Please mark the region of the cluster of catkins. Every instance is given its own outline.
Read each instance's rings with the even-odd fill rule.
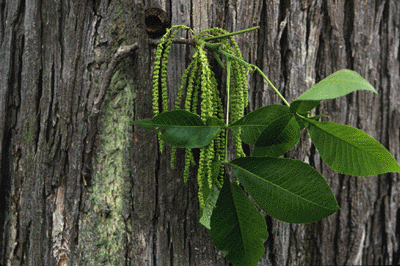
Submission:
[[[221,99],[216,78],[208,59],[205,44],[207,38],[228,34],[222,29],[213,27],[194,36],[193,42],[195,49],[191,62],[184,72],[175,104],[175,110],[182,109],[199,115],[205,124],[208,117],[216,117],[224,123],[233,123],[242,117],[244,109],[248,102],[248,93],[245,67],[234,60],[230,61],[230,71],[226,86],[230,96],[229,103],[224,106]],[[226,153],[227,137],[224,129],[219,136],[208,145],[200,149],[197,177],[199,189],[198,195],[200,207],[204,207],[204,197],[203,190],[206,185],[210,190],[214,185],[221,188],[225,171],[224,165],[220,162],[225,160]],[[180,25],[168,29],[166,33],[160,40],[156,54],[153,77],[153,111],[155,116],[162,111],[168,111],[167,78],[167,70],[168,58],[171,46],[179,31],[188,30],[194,35],[193,29]],[[242,59],[240,49],[232,36],[218,39],[218,49],[222,49],[227,54]],[[188,180],[190,166],[195,165],[192,149],[185,149],[184,183]],[[237,131],[233,136],[237,158],[244,156],[239,135]],[[176,148],[172,146],[171,167],[174,168]],[[208,51],[213,53],[221,67],[225,68],[220,58],[212,51]],[[162,152],[164,146],[163,142],[159,137],[160,151]],[[224,115],[224,110],[228,104],[229,113]],[[228,115],[230,121],[225,121]],[[225,60],[230,60],[228,56]]]

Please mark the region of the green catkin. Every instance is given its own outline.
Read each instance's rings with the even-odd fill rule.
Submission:
[[[189,91],[190,86],[194,86],[189,84],[193,83],[193,81],[194,75],[196,71],[196,67],[197,65],[195,60],[193,60],[185,70],[183,75],[181,79],[181,84],[175,104],[175,110],[180,109],[181,102],[185,87],[186,82],[187,80],[188,86],[187,92],[188,91]],[[170,165],[171,163],[171,168],[174,169],[174,165],[176,154],[176,147],[172,147],[171,154],[171,158]],[[187,174],[188,177],[189,166],[191,166],[187,163],[186,156],[185,157],[185,161],[184,178]],[[188,75],[190,71],[191,74],[188,80]],[[189,110],[186,108],[185,106],[185,110]],[[187,151],[185,151],[186,155]]]
[[[168,111],[167,86],[167,68],[169,55],[171,47],[173,40],[176,36],[181,30],[189,30],[194,34],[193,30],[188,27],[182,25],[174,26],[167,30],[166,34],[161,38],[160,43],[157,48],[156,62],[158,65],[158,71],[159,73],[161,61],[162,62],[161,71],[161,79],[162,101],[163,111]],[[157,80],[157,95],[158,93],[158,78]],[[176,30],[171,34],[170,34],[172,30]],[[153,85],[155,80],[153,79]],[[155,94],[154,90],[152,94]],[[162,55],[162,60],[161,59],[161,53]],[[164,49],[164,53],[162,53],[163,51]]]
[[[184,109],[188,111],[190,111],[192,104],[191,104],[193,96],[194,84],[196,76],[197,73],[199,69],[198,65],[199,61],[197,56],[195,57],[194,57],[191,64],[193,63],[190,76],[189,77],[186,92],[186,98],[184,104]],[[191,165],[195,165],[195,164],[193,156],[191,149],[186,149],[185,152],[185,159],[184,166],[185,164],[184,173],[184,182],[186,183],[188,179],[189,175],[189,169]],[[181,101],[181,98],[176,101]],[[180,104],[182,103],[178,103],[176,104]]]
[[[240,80],[240,73],[239,65],[236,61],[232,63],[233,69],[233,74],[234,80],[231,80],[236,83],[236,85],[232,84],[230,85],[233,85],[232,93],[231,94],[234,99],[234,106],[232,106],[232,122],[235,122],[241,118],[243,114],[244,108],[243,90],[240,86],[242,82]]]
[[[238,69],[239,71],[239,81],[243,91],[243,97],[244,107],[247,107],[248,105],[248,88],[246,74],[246,70],[244,66],[240,64]],[[229,38],[232,45],[233,45],[236,55],[238,58],[243,60],[242,54],[238,45],[232,36],[229,37]]]
[[[152,92],[153,98],[153,114],[155,115],[159,114],[159,88],[160,84],[159,84],[161,64],[162,53],[164,49],[164,44],[168,37],[170,33],[171,29],[168,29],[166,33],[160,40],[160,42],[157,47],[155,62],[153,72],[153,94]],[[161,132],[158,132],[159,149],[162,154],[164,143],[161,139]]]
[[[190,102],[192,97],[193,85],[196,74],[198,67],[198,61],[195,57],[185,70],[183,75],[181,79],[181,84],[175,104],[175,109],[179,109],[182,104],[184,91],[185,91],[185,85],[187,85],[186,90],[186,97],[184,106],[184,110],[190,111]],[[189,169],[191,164],[192,166],[193,157],[190,149],[185,149],[184,176],[184,181],[186,184],[189,174]],[[174,146],[171,155],[171,168],[175,160],[176,150]]]
[[[175,37],[179,31],[184,30],[188,30],[194,34],[193,30],[188,27],[181,25],[177,25],[179,26],[174,26],[168,29],[164,35],[160,40],[160,42],[157,47],[156,55],[153,73],[153,112],[155,116],[160,113],[159,106],[159,81],[161,78],[161,97],[163,112],[168,110],[167,80],[167,68],[169,52],[171,47],[172,42]],[[161,132],[158,132],[159,149],[162,154],[164,147],[164,143],[161,139]],[[174,167],[174,159],[171,159],[171,166]],[[173,149],[172,155],[174,156],[175,152]],[[177,30],[170,34],[173,29]],[[165,43],[168,39],[168,41],[165,45]]]
[[[206,155],[207,151],[206,147],[200,149],[199,164],[197,177],[198,187],[199,187],[198,192],[199,202],[200,208],[204,208],[203,188],[203,181],[205,177],[206,172],[207,158],[206,159],[207,153]]]
[[[240,85],[242,88],[243,97],[243,101],[244,107],[247,107],[248,105],[248,87],[246,71],[245,67],[241,66],[240,65],[239,73],[240,81]]]
[[[219,139],[220,144],[220,148],[218,150],[218,154],[220,158],[220,161],[224,161],[226,159],[225,156],[225,142],[224,144],[225,137],[225,133],[224,130],[221,134],[220,141]],[[222,162],[220,165],[219,175],[217,178],[218,182],[223,182],[223,180],[225,172],[225,166]]]
[[[188,180],[189,176],[189,172],[191,163],[191,158],[192,156],[191,149],[185,149],[185,157],[184,155],[185,160],[184,165],[185,165],[184,172],[183,177],[184,175],[184,183],[186,184]]]
[[[194,64],[188,83],[187,89],[185,102],[184,109],[188,111],[190,111],[192,104],[191,105],[192,100],[194,85],[195,77],[198,70],[198,58],[196,58],[193,60]]]
[[[167,85],[167,70],[169,53],[172,45],[173,40],[180,30],[180,29],[177,30],[173,32],[168,40],[167,44],[165,46],[165,50],[163,56],[163,63],[161,69],[161,80],[162,96],[162,100],[163,112],[168,111],[168,104]]]
[[[159,97],[159,86],[160,72],[162,53],[164,49],[164,44],[168,37],[171,30],[172,29],[168,29],[165,35],[160,39],[160,43],[158,44],[156,54],[153,72],[153,112],[156,116],[159,112],[159,101],[158,103]]]
[[[208,64],[207,58],[205,52],[200,47],[199,49],[201,68],[201,99],[202,97],[201,106],[201,118],[205,123],[207,118],[212,116],[212,93],[210,89],[210,78],[209,76],[211,71],[210,70]]]
[[[207,179],[209,188],[211,189],[213,184],[212,177],[212,164],[214,157],[215,153],[213,152],[215,151],[214,146],[214,140],[206,147],[208,147],[207,152]]]
[[[184,175],[183,173],[184,179],[184,183],[187,183],[189,176],[189,174],[190,166],[194,166],[195,164],[195,162],[193,156],[192,149],[185,149],[184,162]]]
[[[219,92],[217,88],[218,85],[214,76],[213,75],[212,80],[214,91],[213,100],[214,116],[220,118],[224,123],[224,118],[223,107],[221,99],[219,96]],[[225,156],[225,130],[222,130],[220,134],[214,141],[214,149],[215,151],[213,157],[218,156],[219,156],[220,160],[223,161]],[[224,166],[225,165],[221,164],[219,173],[220,173],[216,180],[213,180],[213,182],[218,182],[219,177],[223,178],[224,170]]]
[[[183,75],[182,76],[181,81],[181,85],[178,92],[177,98],[175,102],[175,110],[181,109],[180,108],[182,99],[185,89],[185,85],[189,84],[190,80],[191,78],[192,80],[192,76],[195,71],[194,72],[193,67],[195,64],[195,60],[192,60],[192,61],[189,65],[185,70]],[[189,72],[190,73],[190,77],[189,74]],[[189,79],[188,77],[189,76]]]
[[[214,112],[214,107],[218,107],[216,106],[215,97],[219,96],[215,93],[216,87],[216,82],[212,82],[216,79],[213,77],[213,73],[210,68],[206,54],[202,47],[198,47],[197,53],[200,63],[200,67],[201,71],[199,71],[200,75],[201,101],[201,113],[200,115],[203,121],[206,122],[207,118],[213,116]],[[211,189],[212,185],[212,161],[214,157],[214,141],[205,147],[200,149],[200,155],[198,175],[199,191],[199,200],[200,202],[204,201],[203,197],[203,193],[202,189],[204,184],[208,184]]]
[[[177,148],[174,146],[172,146],[171,149],[171,154],[170,165],[171,169],[175,169],[174,166],[176,155]]]
[[[243,93],[242,88],[238,87],[238,64],[237,62],[233,61],[231,65],[231,72],[232,79],[230,80],[231,110],[231,124],[239,119],[240,119],[243,113],[244,106],[243,105]],[[233,138],[235,147],[235,153],[236,157],[242,157],[244,153],[242,149],[241,141],[239,135],[237,134],[233,134]]]
[[[216,145],[215,150],[215,155],[218,156],[221,162],[225,160],[225,142],[226,134],[225,130],[222,130],[220,134],[215,140]],[[221,190],[225,172],[225,166],[222,162],[220,165],[219,174],[215,181],[214,182],[219,189]],[[224,123],[224,112],[223,108],[224,108],[220,97],[217,97],[217,115]]]
[[[201,77],[201,73],[198,73],[196,78],[193,96],[192,102],[192,106],[191,110],[193,113],[197,113],[198,101],[199,94],[200,90]]]
[[[189,156],[190,162],[192,166],[196,165],[196,163],[194,159],[192,151],[189,153]]]
[[[192,94],[192,99],[188,97],[186,97],[185,106],[186,104],[185,109],[189,106],[191,105],[191,109],[190,111],[194,113],[197,113],[198,98],[200,89],[201,73],[198,72],[201,71],[201,67],[199,66],[200,62],[197,56],[194,60],[196,60],[196,71],[192,71],[191,76],[192,82],[189,82],[189,85],[192,86],[194,81],[194,90]],[[185,153],[185,173],[187,170],[186,178],[188,178],[189,172],[188,174],[189,166],[191,165],[195,165],[195,163],[192,151],[188,148]],[[200,188],[201,184],[199,184],[199,202],[201,202],[202,196],[202,192],[200,192]],[[193,100],[192,101],[192,105],[189,100]],[[199,181],[199,174],[197,178]]]

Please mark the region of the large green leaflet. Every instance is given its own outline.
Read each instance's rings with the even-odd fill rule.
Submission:
[[[264,106],[246,115],[242,118],[228,126],[229,128],[235,131],[240,128],[241,132],[241,137],[242,141],[248,144],[255,144],[260,136],[266,129],[270,132],[268,138],[272,139],[279,134],[286,125],[293,115],[290,112],[289,107],[282,105],[274,104],[272,105]]]
[[[257,140],[255,146],[253,150],[252,156],[259,157],[267,156],[270,157],[278,157],[284,154],[293,148],[297,144],[300,139],[300,126],[296,121],[296,117],[292,117],[288,120],[284,119],[276,121],[281,124],[274,127],[269,127],[265,129]],[[273,131],[277,128],[280,129],[277,131]]]
[[[212,140],[218,136],[224,126],[223,123],[216,118],[209,118],[206,125],[198,115],[184,110],[175,110],[161,113],[157,115],[152,119],[146,119],[132,122],[135,124],[139,124],[146,127],[147,129],[156,128],[159,130],[164,130],[161,139],[174,146],[182,148],[200,148],[209,144]]]
[[[286,222],[293,223],[307,223],[320,220],[336,212],[339,208],[332,192],[329,186],[321,174],[309,165],[299,160],[279,158],[259,157],[247,157],[234,160],[228,163],[233,166],[235,175],[239,178],[240,182],[262,210],[273,218]]]
[[[312,141],[324,162],[334,170],[340,173],[356,176],[368,176],[392,172],[400,172],[400,166],[387,150],[377,141],[367,134],[360,130],[349,126],[330,122],[320,122],[310,119],[302,118],[308,125],[309,134]]]
[[[219,156],[217,156],[213,159],[212,166],[212,180],[214,184],[212,186],[210,190],[209,185],[208,179],[204,178],[202,180],[202,190],[203,196],[205,200],[204,207],[200,207],[200,223],[206,227],[206,228],[210,229],[210,222],[211,216],[220,192],[215,183],[215,181],[219,175],[221,163]]]
[[[263,243],[267,240],[268,236],[267,227],[264,218],[258,211],[254,205],[238,185],[229,181],[226,177],[214,210],[211,217],[211,235],[214,245],[223,252],[228,260],[237,266],[255,266],[264,254],[265,250]]]
[[[200,219],[200,223],[207,228],[210,229],[211,227],[210,228],[211,217],[217,201],[220,192],[215,184],[214,186],[210,190],[206,189],[207,193],[204,193],[204,189],[203,192],[204,198],[206,199],[204,204],[204,208],[200,209],[200,214],[199,212]]]
[[[371,84],[356,72],[348,69],[343,69],[332,74],[316,84],[292,102],[290,108],[291,112],[296,112],[301,113],[306,112],[311,110],[318,105],[321,100],[328,99],[332,99],[337,98],[358,90],[368,90],[377,93]]]

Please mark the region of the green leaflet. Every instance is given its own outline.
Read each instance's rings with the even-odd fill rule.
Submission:
[[[212,166],[212,176],[213,184],[211,189],[209,188],[209,184],[207,179],[203,179],[202,182],[202,188],[203,196],[205,200],[205,204],[204,208],[200,208],[200,223],[206,227],[206,228],[210,229],[210,222],[211,216],[220,192],[215,182],[218,178],[220,171],[221,162],[219,156],[217,156],[213,159]]]
[[[242,142],[255,145],[253,156],[262,156],[279,157],[288,151],[299,141],[300,135],[300,128],[293,115],[287,106],[275,104],[262,107],[246,115],[228,127],[234,131],[239,132],[240,128]]]
[[[321,100],[328,99],[332,99],[337,98],[358,90],[368,90],[377,93],[370,83],[362,77],[356,72],[348,69],[343,69],[332,74],[316,84],[304,93],[291,103],[290,108],[291,112],[295,113],[296,112],[301,113],[306,112],[311,110],[317,106]]]
[[[229,178],[225,178],[225,180],[219,196],[214,210],[211,217],[211,235],[214,245],[225,254],[226,258],[232,263],[238,266],[255,266],[261,258],[265,252],[264,243],[268,237],[267,227],[264,218],[258,211],[254,205],[238,185],[230,182]]]
[[[356,176],[368,176],[392,172],[400,172],[400,166],[387,150],[377,141],[367,134],[360,130],[352,127],[331,122],[320,122],[309,119],[301,118],[306,122],[311,140],[317,149],[324,162],[334,170],[340,173]]]
[[[264,106],[246,115],[242,118],[228,126],[234,131],[239,132],[239,127],[241,131],[241,137],[242,141],[248,144],[255,144],[260,136],[268,127],[270,132],[269,138],[273,138],[273,134],[282,130],[293,115],[290,112],[289,107],[282,105],[274,104],[272,105]]]
[[[257,157],[267,156],[270,157],[278,157],[284,154],[293,148],[297,144],[300,139],[300,126],[296,121],[296,117],[291,117],[289,120],[283,119],[277,121],[274,126],[266,128],[257,140],[255,146],[253,150],[252,156]]]
[[[215,184],[214,184],[211,190],[207,190],[208,193],[204,193],[204,198],[206,198],[204,208],[200,209],[200,223],[204,226],[209,229],[211,228],[210,226],[211,218],[213,211],[216,205],[217,200],[219,196],[220,192]]]
[[[141,120],[133,121],[132,124],[137,124],[145,127],[146,129],[151,130],[155,127],[152,121],[152,119],[143,119]]]
[[[162,140],[174,146],[182,148],[200,148],[209,144],[212,140],[218,136],[224,126],[223,123],[216,118],[209,118],[206,125],[198,115],[184,110],[175,110],[161,113],[157,115],[152,119],[146,119],[132,122],[144,126],[148,129],[154,128],[164,131],[161,137]]]
[[[234,168],[234,173],[239,179],[241,184],[263,211],[274,218],[285,222],[294,223],[307,223],[320,220],[336,212],[339,208],[332,192],[329,186],[319,172],[307,164],[299,160],[278,158],[260,157],[248,157],[236,159],[228,163]]]

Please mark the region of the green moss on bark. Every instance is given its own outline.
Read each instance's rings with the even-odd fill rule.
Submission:
[[[101,125],[101,131],[99,136],[100,144],[97,153],[97,163],[96,171],[93,176],[88,211],[87,215],[81,220],[80,229],[80,246],[82,261],[85,265],[126,265],[126,253],[130,231],[128,219],[130,207],[130,194],[131,184],[127,156],[127,151],[131,134],[131,122],[133,118],[133,108],[136,95],[133,90],[133,84],[127,77],[124,69],[120,68],[114,75],[103,107],[105,111],[103,116],[98,118]]]

